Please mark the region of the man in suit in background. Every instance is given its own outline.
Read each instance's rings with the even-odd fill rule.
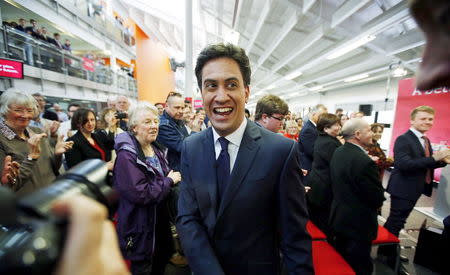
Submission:
[[[255,114],[255,120],[256,124],[263,127],[277,134],[282,127],[285,115],[288,113],[289,109],[287,103],[277,96],[273,95],[267,95],[258,100],[256,107]]]
[[[316,127],[316,125],[320,115],[327,112],[327,108],[322,104],[318,104],[311,110],[309,115],[309,119],[304,125],[299,135],[300,162],[301,168],[305,176],[304,179],[304,184],[308,185],[307,178],[308,180],[308,174],[311,170],[313,160],[314,144],[317,138],[318,134]]]
[[[251,70],[248,58],[242,48],[229,44],[208,45],[199,55],[195,71],[207,114],[213,126],[184,140],[183,144],[181,166],[182,179],[178,208],[177,227],[191,270],[197,275],[223,274],[242,275],[246,274],[271,275],[280,274],[280,248],[283,254],[288,274],[313,274],[311,250],[311,239],[306,230],[307,216],[304,190],[298,170],[299,169],[297,143],[259,127],[254,123],[245,119],[245,104],[249,97],[250,91],[249,87]]]
[[[391,233],[398,236],[400,231],[404,226],[407,219],[422,193],[431,197],[434,169],[447,165],[443,160],[450,155],[450,150],[433,152],[430,141],[424,134],[432,128],[435,114],[434,109],[428,106],[419,106],[412,111],[410,115],[410,120],[411,128],[405,133],[397,138],[394,145],[394,169],[391,174],[387,189],[391,196],[391,206],[389,216],[384,226]],[[387,256],[387,264],[394,268],[397,252],[395,247],[382,247],[378,252],[380,256]],[[406,273],[403,267],[401,272]]]
[[[376,239],[378,226],[377,213],[384,201],[384,190],[381,183],[377,166],[364,149],[372,143],[372,132],[369,124],[361,118],[355,118],[348,121],[342,128],[342,134],[345,140],[345,144],[336,150],[331,161],[331,174],[333,198],[330,216],[330,223],[335,235],[335,247],[351,266],[357,275],[371,275],[373,270],[370,253],[372,240]]]

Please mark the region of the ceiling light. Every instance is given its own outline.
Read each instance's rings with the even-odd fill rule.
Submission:
[[[291,73],[283,77],[287,80],[291,80],[303,74],[301,71],[295,71]]]
[[[327,56],[328,61],[329,60],[337,58],[361,46],[375,39],[377,37],[373,35],[368,35],[348,45],[344,45],[343,47],[340,47],[337,49],[331,54]]]
[[[365,73],[357,75],[344,79],[344,82],[351,82],[359,80],[366,78],[370,77],[369,76],[369,74]]]
[[[266,89],[269,90],[274,88],[277,86],[274,84],[269,85]]]
[[[314,87],[309,88],[310,91],[318,91],[324,88],[322,87],[324,86],[319,85]]]
[[[402,77],[406,75],[407,74],[407,70],[403,69],[405,68],[399,67],[395,69],[394,69],[392,73],[392,76],[395,77]]]

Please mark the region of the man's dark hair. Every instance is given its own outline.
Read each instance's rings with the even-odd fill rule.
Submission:
[[[198,57],[195,69],[195,73],[200,90],[202,90],[202,70],[206,63],[211,60],[219,58],[230,58],[237,62],[239,66],[243,79],[245,87],[248,87],[250,84],[251,76],[251,72],[250,63],[248,57],[245,52],[245,50],[239,47],[232,44],[226,44],[220,43],[207,46],[201,51]]]
[[[196,108],[196,113],[197,115],[200,111],[205,110],[204,108],[200,107],[198,108]]]
[[[59,36],[61,35],[58,33],[54,33],[53,35],[54,37]]]
[[[30,22],[31,24],[34,23],[32,22],[37,23],[37,21],[33,19],[30,19]]]
[[[261,119],[263,114],[270,116],[276,113],[278,114],[285,115],[288,113],[289,109],[287,103],[280,98],[280,97],[273,95],[267,95],[258,100],[256,107],[255,114],[255,120],[257,121]]]
[[[325,128],[329,128],[335,124],[340,122],[340,121],[339,117],[334,114],[329,113],[325,113],[320,115],[317,124],[317,130],[323,133]]]
[[[343,109],[341,108],[337,108],[335,112],[335,113],[342,112],[343,112]]]
[[[71,126],[72,130],[79,130],[87,121],[88,123],[88,117],[89,113],[92,113],[96,118],[96,114],[91,109],[83,108],[79,108],[74,114],[71,121]]]
[[[70,108],[73,107],[79,107],[80,109],[81,105],[77,103],[70,103],[67,108],[68,111],[70,111]]]
[[[250,112],[246,107],[245,109],[245,114],[248,115],[249,118],[251,116]]]

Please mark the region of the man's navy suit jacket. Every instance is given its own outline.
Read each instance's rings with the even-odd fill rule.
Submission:
[[[431,157],[425,157],[425,151],[417,136],[412,131],[408,130],[408,131],[396,139],[394,147],[394,169],[390,177],[389,183],[387,188],[387,192],[394,196],[412,201],[416,201],[422,193],[431,197],[432,185],[425,183],[427,169],[433,169],[445,166],[447,163],[440,161],[436,161]],[[432,154],[432,148],[430,147],[430,151]]]
[[[312,167],[313,158],[314,150],[314,145],[316,140],[318,136],[318,132],[316,128],[312,122],[308,120],[300,132],[299,138],[300,154],[300,162],[301,168],[306,170],[311,171]]]
[[[182,181],[178,206],[177,229],[191,269],[195,275],[245,274],[268,275],[280,274],[279,252],[281,248],[289,274],[313,274],[311,250],[311,239],[306,230],[308,216],[305,201],[305,196],[299,170],[297,143],[284,137],[271,132],[248,121],[229,183],[220,203],[217,198],[216,161],[212,128],[186,138],[183,144],[181,164]]]

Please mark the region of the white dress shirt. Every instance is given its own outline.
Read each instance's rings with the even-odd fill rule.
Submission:
[[[247,125],[247,119],[245,118],[244,117],[243,121],[239,127],[234,132],[229,135],[225,136],[225,137],[229,142],[228,147],[228,151],[230,158],[230,175],[232,171],[237,157],[237,156],[242,139]],[[217,161],[221,151],[221,146],[219,140],[220,136],[215,130],[212,126],[214,144],[215,150],[215,155]]]
[[[425,148],[425,141],[422,137],[425,135],[414,128],[412,126],[410,129],[417,137],[423,148]]]

